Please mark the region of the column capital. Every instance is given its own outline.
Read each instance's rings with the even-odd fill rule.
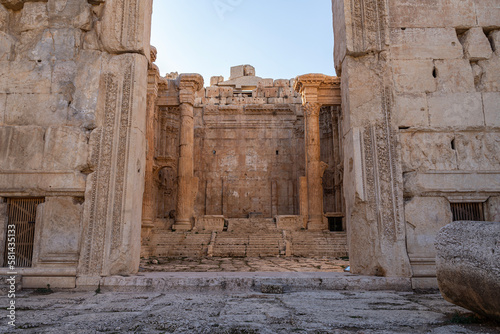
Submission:
[[[304,110],[306,117],[319,117],[321,106],[321,104],[317,102],[307,102],[303,104]]]
[[[203,88],[204,82],[203,77],[198,74],[181,74],[178,78],[178,87],[179,91],[180,103],[187,103],[193,105],[194,103],[194,94],[202,88]]]
[[[304,74],[306,75],[296,76],[294,84],[294,90],[301,94],[303,103],[312,102],[320,102],[325,105],[329,105],[340,104],[341,99],[340,96],[340,82],[339,78],[322,74]]]

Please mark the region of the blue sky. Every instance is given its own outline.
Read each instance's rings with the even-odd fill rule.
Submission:
[[[154,0],[151,44],[158,48],[158,58],[156,62],[160,69],[162,76],[169,72],[190,73],[199,73],[204,76],[205,85],[209,85],[210,76],[223,75],[227,80],[231,66],[250,64],[256,68],[256,75],[264,78],[287,79],[306,73],[322,73],[335,76],[333,61],[333,38],[331,4],[331,0]]]

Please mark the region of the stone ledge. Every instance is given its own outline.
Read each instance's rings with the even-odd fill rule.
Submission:
[[[262,285],[271,283],[282,285],[287,292],[323,290],[377,291],[391,290],[396,291],[411,291],[411,278],[362,276],[339,273],[274,273],[264,272],[242,273],[181,273],[146,273],[127,277],[119,276],[103,277],[100,282],[101,290],[106,291],[129,292],[127,291],[141,292],[204,291],[234,291],[243,292],[260,291]]]

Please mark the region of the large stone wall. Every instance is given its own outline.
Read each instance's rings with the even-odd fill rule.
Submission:
[[[398,1],[375,0],[349,1],[333,0],[335,43],[335,67],[342,80],[343,106],[346,120],[344,129],[345,175],[344,180],[353,272],[375,274],[379,268],[387,275],[413,275],[415,287],[435,286],[434,251],[433,243],[437,231],[452,220],[449,202],[483,202],[487,219],[498,219],[498,196],[500,192],[500,144],[499,140],[500,72],[500,9],[491,1]]]
[[[141,211],[139,203],[143,192],[145,151],[145,106],[151,8],[151,0],[116,0],[96,1],[74,0],[22,1],[4,0],[0,8],[0,197],[45,197],[45,203],[39,206],[36,229],[33,267],[23,269],[23,278],[31,276],[29,285],[75,286],[75,276],[80,277],[79,284],[94,284],[101,275],[134,273],[138,268],[140,244],[139,235]]]

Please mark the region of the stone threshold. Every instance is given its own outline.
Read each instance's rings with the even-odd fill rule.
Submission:
[[[242,293],[255,291],[262,292],[270,286],[274,286],[283,292],[293,292],[323,290],[338,291],[346,290],[357,291],[412,291],[411,278],[362,276],[347,273],[325,272],[212,272],[208,273],[194,272],[146,272],[128,276],[112,276],[100,278],[100,287],[101,291],[132,292],[234,292]],[[78,289],[87,290],[92,287],[81,287]]]

